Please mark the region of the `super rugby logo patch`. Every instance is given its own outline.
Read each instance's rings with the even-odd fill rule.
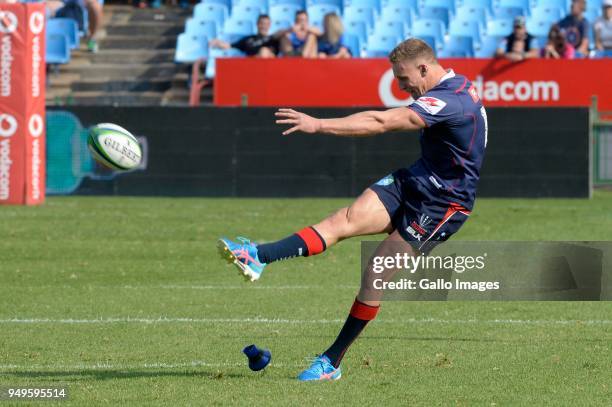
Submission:
[[[437,98],[428,96],[423,96],[416,100],[414,103],[418,105],[431,115],[435,115],[441,111],[447,104],[447,103]]]

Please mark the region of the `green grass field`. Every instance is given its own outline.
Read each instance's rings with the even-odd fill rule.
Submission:
[[[245,284],[234,269],[218,259],[214,240],[221,235],[245,235],[257,240],[274,240],[316,221],[350,200],[314,199],[285,200],[52,197],[43,207],[0,207],[0,386],[69,386],[70,405],[272,405],[487,405],[548,405],[555,406],[612,405],[612,302],[389,302],[345,357],[342,380],[333,383],[299,384],[294,378],[306,364],[304,358],[324,350],[335,337],[351,305],[359,280],[359,240],[348,240],[319,256],[272,264],[257,284]],[[478,200],[473,216],[455,239],[478,240],[609,240],[612,236],[612,192],[598,191],[592,200]],[[272,349],[273,362],[264,373],[251,373],[240,350],[251,342]]]

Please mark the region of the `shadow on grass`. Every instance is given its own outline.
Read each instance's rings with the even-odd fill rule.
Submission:
[[[1,373],[4,375],[11,375],[15,377],[32,378],[57,378],[63,380],[72,380],[69,378],[89,378],[97,380],[106,380],[161,377],[189,377],[216,380],[244,378],[248,376],[247,374],[230,373],[219,371],[177,371],[155,370],[138,370],[118,369],[114,370],[108,369],[97,369],[95,370],[43,371],[19,370],[21,371],[5,371]]]

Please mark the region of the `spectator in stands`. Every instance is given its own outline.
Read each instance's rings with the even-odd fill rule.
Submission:
[[[526,29],[525,18],[522,16],[518,16],[514,19],[513,32],[504,39],[500,44],[496,52],[496,57],[503,57],[513,61],[519,61],[524,59],[537,57],[539,54],[535,37],[529,34]]]
[[[318,56],[317,47],[317,38],[322,34],[319,29],[309,24],[309,20],[307,12],[303,10],[296,11],[294,26],[282,32],[282,36],[280,42],[280,51],[286,56],[301,56],[307,58],[315,58]]]
[[[575,58],[575,48],[566,40],[565,33],[558,25],[554,24],[549,31],[547,45],[542,49],[541,53],[542,57],[550,59],[571,59]]]
[[[583,15],[586,5],[585,0],[572,0],[570,14],[558,22],[558,26],[564,33],[565,38],[573,47],[577,51],[584,55],[588,55],[589,46],[588,33],[590,28],[589,23]]]
[[[87,39],[87,47],[90,52],[96,52],[99,50],[98,39],[99,31],[102,25],[103,19],[103,8],[104,0],[84,0],[88,13],[89,32]]]
[[[612,0],[604,0],[602,6],[602,16],[597,19],[594,24],[595,44],[597,50],[602,51],[612,51]]]
[[[318,39],[318,54],[319,58],[332,58],[336,59],[343,58],[350,58],[351,54],[348,48],[344,43],[343,38],[344,27],[340,18],[336,13],[329,13],[324,16],[323,24],[324,28],[324,32]]]
[[[237,48],[247,55],[264,58],[273,58],[277,55],[279,47],[279,34],[269,35],[271,21],[268,15],[262,14],[258,16],[257,25],[257,34],[244,37],[232,44],[219,39],[214,39],[209,42],[209,46],[222,49]]]

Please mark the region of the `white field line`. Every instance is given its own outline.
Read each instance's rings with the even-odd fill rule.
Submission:
[[[167,323],[226,324],[230,323],[241,324],[337,324],[345,321],[342,319],[320,319],[312,320],[254,317],[255,318],[186,318],[160,317],[154,318],[132,317],[111,317],[107,318],[84,319],[62,318],[16,318],[0,319],[0,324],[103,324],[136,323],[152,324]],[[524,325],[612,325],[612,320],[539,320],[505,319],[482,320],[474,319],[449,319],[424,318],[418,319],[387,320],[383,319],[377,320],[376,323],[399,324],[444,324],[448,325],[459,324],[475,324]]]
[[[81,363],[69,365],[70,364],[30,364],[26,365],[6,364],[0,364],[0,370],[30,370],[34,369],[47,370],[63,370],[67,371],[74,370],[114,370],[153,369],[175,369],[182,368],[205,367],[221,368],[226,367],[245,367],[247,364],[246,357],[244,362],[208,362],[196,360],[189,362],[179,362],[169,363],[159,362],[135,364],[109,363],[110,362]],[[272,361],[270,366],[283,367],[297,367],[301,365],[297,364],[283,364]]]

